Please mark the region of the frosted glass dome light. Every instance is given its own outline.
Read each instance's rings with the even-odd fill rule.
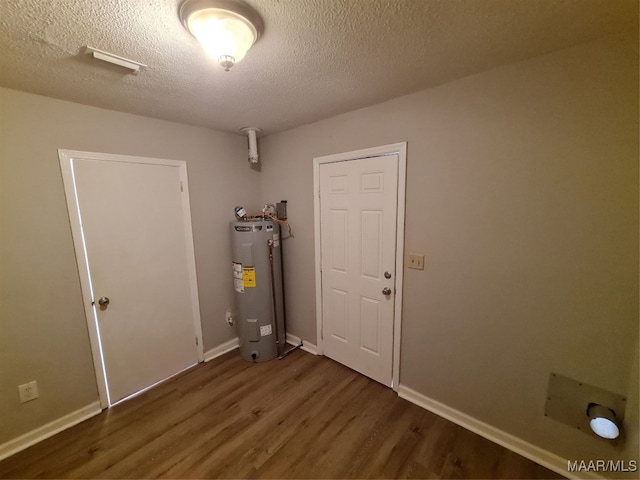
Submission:
[[[202,45],[205,51],[217,61],[227,72],[236,63],[243,59],[247,52],[260,36],[263,29],[262,21],[258,14],[248,6],[239,0],[185,0],[180,7],[179,15],[184,25]]]

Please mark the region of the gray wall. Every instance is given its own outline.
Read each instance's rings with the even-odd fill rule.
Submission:
[[[234,337],[234,332],[224,321],[224,311],[232,305],[232,286],[229,281],[229,258],[228,223],[233,217],[233,207],[240,203],[252,208],[259,207],[259,175],[248,167],[245,137],[64,102],[0,88],[0,208],[0,279],[1,283],[0,328],[0,444],[96,401],[98,397],[78,276],[57,152],[59,148],[182,160],[187,162],[191,198],[192,218],[205,352]],[[38,380],[40,399],[23,405],[19,405],[17,386],[30,380]]]
[[[314,157],[403,141],[408,141],[408,159],[405,251],[426,254],[425,271],[405,270],[400,383],[426,396],[568,459],[637,458],[638,396],[637,368],[638,302],[638,39],[633,35],[589,43],[469,77],[435,88],[270,136],[262,140],[262,195],[265,200],[287,199],[295,237],[284,244],[289,332],[316,343],[312,163]],[[630,438],[621,448],[543,417],[548,377],[552,371],[626,395],[630,398],[625,427]]]
[[[58,148],[187,160],[205,347],[209,349],[235,336],[222,320],[232,298],[228,270],[227,221],[236,203],[259,208],[259,202],[287,199],[295,237],[284,242],[289,332],[315,343],[312,157],[408,140],[406,251],[427,254],[425,271],[405,270],[401,382],[422,394],[569,459],[637,458],[638,411],[638,37],[608,39],[564,50],[261,139],[262,174],[246,167],[246,140],[241,137],[54,100],[4,89],[0,90],[0,282],[0,444],[98,400],[57,153]],[[620,449],[542,417],[548,375],[552,370],[629,396],[626,443]],[[37,378],[42,393],[40,400],[19,406],[16,385]]]

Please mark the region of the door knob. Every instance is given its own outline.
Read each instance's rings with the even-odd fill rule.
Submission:
[[[107,297],[102,297],[98,300],[98,304],[102,307],[107,307],[110,302],[110,299]]]
[[[385,271],[384,273],[384,277],[387,279],[390,279],[392,275],[389,271]]]
[[[391,294],[392,292],[390,288],[388,287],[384,287],[382,291],[383,295],[385,295],[386,296]]]

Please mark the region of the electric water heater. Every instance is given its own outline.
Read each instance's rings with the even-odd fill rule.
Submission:
[[[274,359],[285,351],[285,330],[280,231],[279,224],[269,219],[254,220],[231,222],[232,265],[235,303],[235,312],[234,316],[239,340],[240,354],[245,360],[259,362]]]

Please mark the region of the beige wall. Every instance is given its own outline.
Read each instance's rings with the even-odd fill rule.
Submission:
[[[191,199],[192,217],[205,351],[235,337],[234,331],[224,322],[224,312],[232,303],[232,288],[228,276],[229,257],[228,222],[233,219],[233,207],[240,203],[252,208],[258,208],[258,173],[250,169],[246,160],[246,139],[239,135],[233,135],[65,102],[0,88],[0,207],[0,279],[1,283],[0,334],[0,444],[96,401],[98,397],[57,151],[58,148],[174,159],[187,161]],[[40,399],[23,405],[18,404],[17,384],[38,380]]]
[[[222,320],[231,300],[228,264],[227,222],[236,203],[258,208],[259,202],[287,199],[295,237],[284,242],[289,331],[315,343],[312,157],[408,140],[406,251],[426,253],[425,271],[405,270],[401,383],[449,406],[570,459],[637,458],[638,406],[638,51],[637,37],[608,39],[557,52],[261,139],[262,174],[247,168],[244,137],[93,108],[4,89],[0,89],[0,284],[0,443],[98,400],[57,154],[58,148],[187,160],[188,165],[199,288],[206,350],[235,336]],[[551,370],[630,396],[626,427],[634,441],[618,448],[542,417],[547,379]],[[41,392],[40,400],[19,406],[16,385],[37,378]]]
[[[630,382],[638,334],[638,35],[593,42],[473,76],[438,87],[271,136],[261,141],[263,200],[287,199],[295,237],[284,244],[289,332],[315,343],[312,161],[313,157],[404,141],[408,141],[408,159],[405,251],[426,254],[425,271],[406,270],[402,327],[401,383],[435,400],[564,457],[577,460],[607,458],[637,459],[637,411],[628,413],[626,428],[636,440],[620,448],[543,417],[549,373],[556,372],[629,396],[631,405],[637,406],[637,382]]]

